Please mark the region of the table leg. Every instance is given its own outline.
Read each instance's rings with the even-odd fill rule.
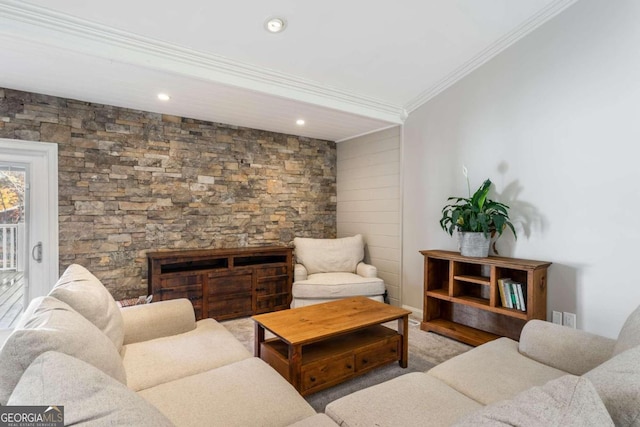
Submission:
[[[288,352],[289,366],[289,376],[290,382],[296,390],[300,391],[302,388],[301,367],[302,361],[302,345],[293,345],[289,344]]]
[[[257,322],[254,322],[254,356],[260,358],[261,345],[263,341],[264,343],[265,337],[265,331],[264,327]]]
[[[402,350],[401,357],[399,361],[399,365],[403,368],[407,368],[408,364],[408,314],[398,319],[398,331],[401,336]]]

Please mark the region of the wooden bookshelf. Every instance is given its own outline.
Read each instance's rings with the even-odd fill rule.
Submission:
[[[424,300],[422,330],[432,331],[475,346],[503,336],[518,340],[524,324],[531,319],[546,319],[547,273],[550,262],[501,257],[473,258],[463,256],[456,252],[437,250],[427,250],[419,252],[424,256]],[[525,297],[526,311],[502,306],[498,284],[498,280],[508,278],[522,285]]]

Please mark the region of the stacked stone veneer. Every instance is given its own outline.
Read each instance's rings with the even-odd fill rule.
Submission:
[[[59,185],[60,271],[72,263],[84,265],[102,280],[117,299],[146,294],[146,252],[150,250],[257,246],[264,245],[289,245],[295,236],[336,237],[336,148],[332,142],[72,100],[0,88],[0,138],[58,143]]]

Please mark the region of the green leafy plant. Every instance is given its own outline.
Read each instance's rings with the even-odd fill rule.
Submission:
[[[473,195],[467,198],[457,197],[450,197],[446,200],[455,202],[446,205],[442,210],[442,216],[440,223],[442,229],[452,235],[454,230],[465,232],[483,232],[486,237],[495,233],[501,235],[505,228],[509,227],[517,239],[516,232],[513,225],[510,221],[508,213],[509,206],[489,199],[487,198],[492,182],[487,178]],[[465,167],[462,171],[467,179],[468,188],[470,188]]]

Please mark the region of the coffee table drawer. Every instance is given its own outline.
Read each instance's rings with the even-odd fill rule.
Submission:
[[[354,371],[354,356],[352,354],[331,360],[326,360],[303,367],[302,372],[302,389],[305,391],[318,387],[330,382],[334,382],[352,374]]]
[[[393,336],[395,337],[390,337],[387,341],[371,346],[356,353],[355,358],[355,367],[356,371],[361,371],[371,369],[385,363],[398,360],[400,359],[400,335]]]

